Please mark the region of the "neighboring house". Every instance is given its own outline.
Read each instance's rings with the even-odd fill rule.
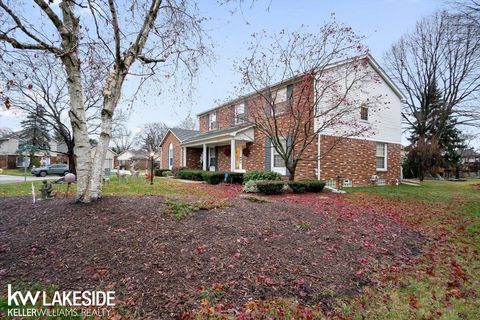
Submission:
[[[318,179],[325,180],[331,185],[337,185],[337,182],[347,185],[367,185],[374,176],[386,183],[393,183],[401,177],[401,110],[403,95],[372,57],[368,56],[368,67],[379,79],[372,91],[364,90],[358,93],[359,99],[365,101],[372,95],[381,97],[381,109],[365,117],[363,104],[358,105],[358,114],[352,116],[370,122],[374,130],[369,134],[361,137],[343,138],[339,144],[334,128],[323,131],[307,149],[304,154],[311,160],[299,162],[296,172],[296,179]],[[264,99],[259,93],[252,93],[198,114],[200,132],[185,139],[176,139],[180,142],[181,152],[178,152],[178,144],[163,142],[162,147],[162,168],[168,168],[184,166],[213,171],[245,172],[255,170],[275,171],[283,175],[288,174],[282,160],[271,145],[270,140],[253,125],[252,112],[256,108],[264,108]],[[306,98],[301,96],[301,86],[305,85],[300,76],[274,86],[279,89],[277,96],[285,100],[277,103],[290,103]],[[173,148],[173,162],[165,160],[171,158],[168,151]],[[316,80],[312,79],[311,86],[317,86]]]
[[[118,155],[117,160],[119,165],[121,169],[130,170],[146,170],[149,166],[150,162],[148,152],[143,150],[126,150]]]
[[[192,168],[200,168],[201,151],[194,149],[181,148],[181,143],[190,138],[198,135],[201,131],[176,128],[170,128],[162,140],[160,146],[160,167],[162,168],[171,169],[175,167],[182,167],[184,162],[186,166]],[[183,153],[189,151],[188,155]],[[188,161],[184,161],[184,159],[191,159]]]
[[[467,149],[462,152],[462,156],[461,163],[464,164],[471,164],[480,163],[480,153],[475,151],[473,148],[469,148],[471,149]]]
[[[0,168],[9,169],[22,168],[29,165],[30,159],[21,155],[17,152],[22,142],[20,136],[22,131],[17,131],[19,132],[14,132],[1,137],[0,138]],[[36,158],[37,158],[41,165],[49,165],[55,163],[61,163],[61,160],[56,152],[58,144],[56,141],[52,141],[49,143],[51,151],[40,151],[34,154]]]
[[[117,155],[112,149],[108,148],[106,152],[103,168],[104,170],[106,169],[110,170],[115,168],[117,157]],[[91,154],[92,160],[94,157],[94,153],[95,147],[92,147],[91,150]]]

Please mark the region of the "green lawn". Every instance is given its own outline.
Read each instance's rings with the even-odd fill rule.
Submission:
[[[0,173],[0,175],[7,175],[20,176],[24,176],[25,174],[25,173],[24,169],[3,169],[2,173]],[[30,170],[27,169],[26,175],[29,176],[33,176],[30,171]]]
[[[189,197],[196,198],[205,198],[209,196],[208,191],[204,190],[204,185],[194,184],[177,181],[173,179],[156,178],[154,180],[154,185],[150,185],[150,181],[143,178],[129,178],[125,181],[119,181],[115,178],[108,184],[103,187],[103,195],[134,196],[156,195],[185,198]],[[5,196],[20,196],[31,195],[32,189],[32,182],[20,182],[22,183],[4,184],[0,184],[0,197]],[[66,192],[67,188],[66,184],[53,184],[54,191],[61,194]],[[37,196],[40,194],[41,181],[35,181],[34,184]],[[72,184],[70,194],[74,195],[76,190],[76,185]]]
[[[430,239],[416,264],[403,270],[378,271],[379,287],[368,288],[365,293],[350,301],[339,302],[342,315],[356,319],[366,318],[371,319],[477,319],[480,314],[480,179],[473,179],[465,182],[430,181],[422,183],[420,187],[408,186],[369,187],[351,189],[348,196],[354,204],[375,206],[395,213],[404,220],[411,223]]]

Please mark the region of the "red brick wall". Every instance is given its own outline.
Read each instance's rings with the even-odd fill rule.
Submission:
[[[182,149],[179,141],[171,132],[169,130],[164,140],[161,149],[162,147],[162,152],[161,159],[160,168],[164,169],[168,169],[168,155],[170,143],[172,143],[173,147],[173,167],[181,167],[182,161],[181,162],[182,153]]]
[[[352,180],[354,186],[369,184],[372,175],[377,175],[381,178],[386,180],[386,183],[394,183],[396,179],[400,179],[401,151],[401,144],[387,144],[387,171],[376,171],[376,142],[357,139],[340,139],[329,136],[321,136],[321,179],[324,180],[334,179],[336,181],[338,176]]]
[[[202,149],[200,148],[187,148],[187,167],[190,168],[201,169],[202,165],[200,161],[202,153]]]

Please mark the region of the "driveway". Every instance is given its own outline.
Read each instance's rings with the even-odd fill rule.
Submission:
[[[24,182],[26,177],[22,176],[4,175],[0,175],[0,184],[8,184],[13,183]],[[31,175],[27,175],[26,181],[37,181],[47,179],[52,180],[56,180],[60,178],[60,176],[56,175],[49,176],[45,177],[36,177]]]

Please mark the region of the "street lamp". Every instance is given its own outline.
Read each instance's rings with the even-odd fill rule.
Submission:
[[[153,185],[153,180],[154,168],[153,170],[154,162],[154,156],[155,154],[152,150],[150,153],[150,163],[151,161],[150,166],[150,185]]]

